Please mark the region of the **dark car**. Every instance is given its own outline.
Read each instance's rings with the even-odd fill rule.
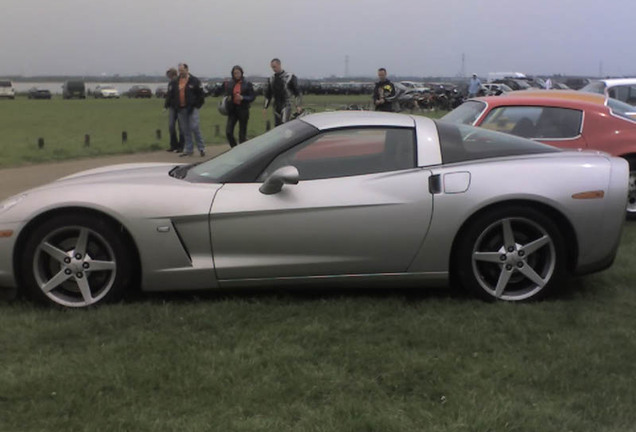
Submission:
[[[152,91],[149,86],[141,85],[134,85],[128,90],[127,94],[128,98],[151,98],[152,96]]]
[[[63,99],[70,99],[74,98],[85,99],[86,97],[86,87],[84,81],[72,80],[64,82],[62,96],[63,94]]]
[[[156,88],[155,92],[155,96],[158,98],[165,98],[165,97],[167,93],[167,86],[160,86]]]
[[[28,90],[28,91],[27,95],[29,100],[30,99],[51,99],[52,96],[50,91],[47,89],[37,87],[33,87]]]

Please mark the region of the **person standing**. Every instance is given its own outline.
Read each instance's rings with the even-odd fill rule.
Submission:
[[[173,152],[183,152],[184,139],[183,129],[179,126],[179,132],[177,135],[177,129],[178,107],[174,105],[172,100],[169,96],[173,90],[173,87],[178,85],[176,79],[178,75],[176,68],[171,68],[166,71],[166,76],[169,80],[165,97],[164,105],[164,109],[168,110],[169,122],[170,148],[166,151]]]
[[[475,73],[473,73],[472,77],[469,81],[468,88],[468,98],[476,97],[478,94],[481,88],[481,82]]]
[[[545,84],[544,86],[546,90],[548,90],[552,89],[552,81],[550,77],[549,77],[545,80]]]
[[[387,72],[385,68],[379,68],[377,73],[379,81],[375,83],[373,95],[373,101],[376,111],[393,112],[393,102],[392,100],[395,95],[395,86],[387,77]]]
[[[277,57],[271,60],[270,65],[274,73],[268,80],[264,92],[265,101],[264,104],[264,113],[269,106],[272,99],[273,100],[275,127],[290,120],[292,108],[292,99],[296,106],[296,112],[301,114],[302,110],[301,104],[302,98],[296,76],[283,70],[281,62]]]
[[[185,145],[183,153],[179,156],[192,156],[195,141],[201,157],[205,156],[205,148],[203,139],[200,130],[199,110],[204,103],[204,95],[200,80],[189,73],[188,65],[181,62],[178,66],[178,77],[175,81],[176,85],[172,86],[168,94],[171,104],[177,108],[179,127],[183,131],[185,139]]]
[[[228,114],[226,126],[226,137],[231,147],[235,147],[237,143],[234,137],[234,129],[237,122],[239,123],[238,143],[242,143],[246,141],[250,104],[255,100],[255,95],[252,83],[244,79],[244,71],[240,66],[236,65],[231,70],[232,79],[226,83],[225,91],[228,101],[226,106]]]

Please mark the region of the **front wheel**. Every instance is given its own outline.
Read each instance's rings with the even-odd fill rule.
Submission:
[[[132,272],[131,260],[125,240],[119,230],[111,223],[104,219],[90,215],[77,214],[53,217],[36,228],[28,238],[21,258],[21,268],[26,294],[35,301],[67,307],[75,307],[80,308],[121,299],[126,288],[130,284]]]
[[[541,298],[554,287],[565,274],[566,255],[563,238],[553,221],[534,209],[516,206],[491,210],[475,219],[463,233],[457,245],[457,264],[455,269],[462,285],[480,297],[489,300],[521,301]]]

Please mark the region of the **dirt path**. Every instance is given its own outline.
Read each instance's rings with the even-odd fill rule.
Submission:
[[[197,156],[189,158],[180,158],[178,154],[164,151],[157,152],[142,153],[114,156],[110,156],[88,159],[81,159],[69,161],[24,166],[20,167],[0,169],[0,200],[30,188],[41,185],[67,175],[81,171],[103,166],[116,164],[150,162],[170,162],[179,163],[202,160]],[[205,159],[228,149],[225,145],[207,146]]]

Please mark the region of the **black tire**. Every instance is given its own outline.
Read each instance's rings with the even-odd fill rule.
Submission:
[[[23,287],[26,295],[37,302],[66,307],[81,308],[120,300],[131,281],[132,271],[131,258],[126,241],[121,232],[111,223],[104,219],[92,215],[70,214],[53,217],[40,225],[28,236],[20,261],[20,273],[23,277]]]
[[[627,160],[629,164],[629,183],[628,190],[627,213],[627,219],[636,220],[636,158],[629,158]]]
[[[481,298],[487,300],[524,301],[541,299],[556,286],[566,274],[566,256],[564,240],[557,226],[552,220],[535,209],[519,206],[510,206],[493,209],[479,216],[463,231],[457,245],[455,257],[457,261],[454,270],[462,286]]]

